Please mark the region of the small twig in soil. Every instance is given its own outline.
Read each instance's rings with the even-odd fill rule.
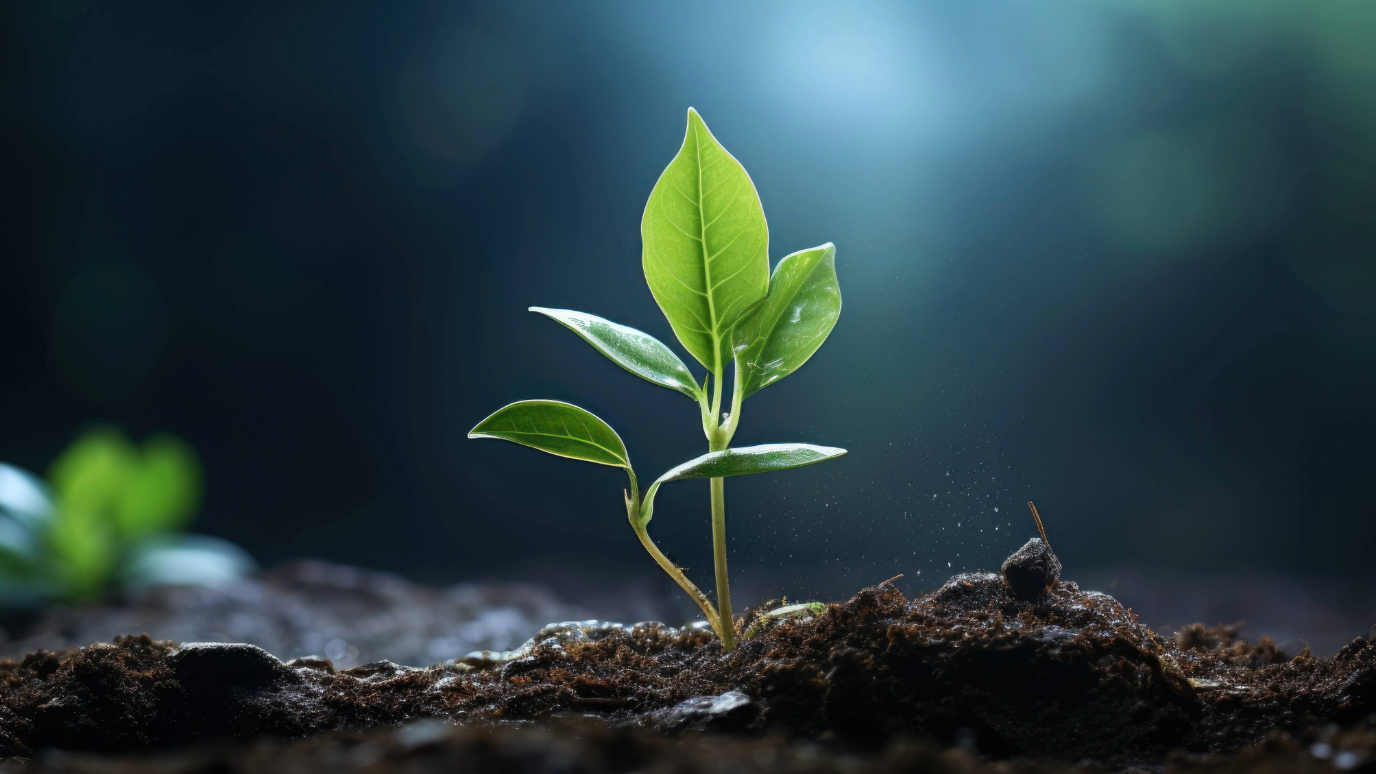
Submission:
[[[1028,505],[1039,531],[1043,544],[1049,548],[1049,543],[1044,528],[1043,523],[1033,502],[1029,500]]]

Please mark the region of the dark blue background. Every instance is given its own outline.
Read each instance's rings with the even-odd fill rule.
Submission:
[[[239,541],[268,563],[311,554],[433,578],[552,575],[570,567],[662,583],[622,519],[620,473],[464,436],[488,411],[526,396],[570,399],[613,423],[645,478],[705,450],[694,405],[620,371],[527,305],[570,306],[636,326],[675,344],[640,275],[639,219],[646,195],[678,146],[690,104],[754,176],[770,223],[772,257],[833,240],[846,307],[833,336],[802,371],[748,401],[737,443],[801,440],[850,448],[850,456],[822,467],[728,484],[734,567],[770,594],[843,590],[905,572],[933,582],[954,570],[992,565],[1032,532],[1023,502],[1036,499],[1068,565],[1123,564],[1355,577],[1370,569],[1376,541],[1376,97],[1376,5],[1358,2],[738,3],[105,3],[71,0],[0,7],[4,118],[0,129],[0,459],[40,471],[85,422],[116,421],[136,436],[165,429],[185,436],[204,456],[209,490],[198,528]],[[666,487],[652,527],[662,547],[708,580],[707,484]]]

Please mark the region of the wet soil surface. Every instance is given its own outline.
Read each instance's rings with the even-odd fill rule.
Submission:
[[[1227,628],[1188,627],[1172,638],[1156,635],[1111,597],[1059,580],[1059,562],[1035,539],[1011,556],[1001,572],[956,576],[934,593],[911,600],[885,583],[812,614],[741,621],[747,640],[727,654],[704,627],[624,626],[586,622],[549,627],[521,649],[451,660],[422,670],[381,661],[341,670],[323,657],[281,661],[251,644],[175,643],[138,635],[61,654],[40,651],[0,665],[0,756],[37,757],[37,765],[117,771],[137,763],[115,757],[43,754],[45,748],[149,754],[147,750],[199,743],[213,746],[158,757],[160,771],[195,770],[196,755],[257,771],[254,755],[315,762],[323,770],[440,770],[403,762],[423,747],[443,761],[469,761],[473,770],[563,771],[720,770],[714,762],[759,753],[736,769],[766,771],[1036,769],[1031,761],[1092,762],[1103,767],[1203,767],[1221,770],[1284,770],[1303,765],[1351,769],[1376,765],[1367,718],[1376,710],[1376,647],[1358,638],[1329,659],[1282,652],[1268,640],[1246,644]],[[307,736],[324,732],[353,732],[355,736],[228,746],[212,739]],[[977,750],[995,764],[940,750],[954,745]],[[569,731],[570,716],[599,719],[592,725]],[[462,722],[461,728],[414,722],[424,718]],[[350,749],[366,751],[346,766],[340,762]],[[502,767],[508,756],[537,763]],[[701,730],[737,739],[697,738]],[[806,767],[788,756],[812,756]]]
[[[250,643],[285,659],[308,655],[327,656],[340,669],[383,659],[414,665],[433,664],[481,649],[508,649],[518,645],[547,622],[588,618],[594,608],[606,616],[624,616],[631,620],[655,617],[666,607],[658,599],[621,594],[614,598],[583,595],[581,605],[570,604],[539,585],[463,583],[440,589],[418,585],[396,575],[323,562],[303,561],[280,567],[230,585],[217,587],[164,587],[131,592],[95,608],[53,610],[36,619],[12,613],[0,626],[0,657],[19,658],[40,648],[54,651],[112,640],[117,635],[147,632],[159,639]]]

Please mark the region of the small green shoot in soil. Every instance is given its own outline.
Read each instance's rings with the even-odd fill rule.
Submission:
[[[24,609],[53,602],[89,603],[114,587],[218,584],[239,578],[254,568],[253,559],[241,548],[220,538],[183,532],[194,517],[202,497],[202,469],[196,454],[184,441],[169,435],[153,435],[137,445],[113,427],[98,427],[79,436],[52,464],[47,481],[22,469],[0,463],[0,610]]]
[[[622,368],[653,383],[681,393],[696,402],[710,452],[666,471],[646,489],[643,499],[624,442],[607,423],[582,408],[551,399],[511,403],[477,424],[468,437],[504,439],[562,456],[625,469],[630,480],[624,503],[632,529],[651,556],[699,605],[727,650],[735,646],[736,634],[730,598],[725,539],[724,477],[784,470],[820,462],[845,454],[845,449],[793,443],[730,448],[746,398],[797,370],[816,352],[835,325],[842,305],[831,243],[784,256],[770,273],[767,224],[755,186],[743,166],[719,144],[696,111],[690,108],[684,142],[653,188],[642,218],[642,268],[649,288],[682,346],[709,372],[701,384],[685,363],[662,342],[643,332],[583,312],[535,307],[530,309],[564,325]],[[663,483],[694,478],[710,479],[710,502],[717,601],[716,605],[653,543],[647,532],[658,490]],[[734,362],[729,408],[724,409],[726,366]]]

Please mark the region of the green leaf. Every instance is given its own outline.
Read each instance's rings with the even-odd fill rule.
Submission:
[[[530,307],[529,311],[540,313],[566,326],[622,368],[653,383],[678,391],[697,401],[701,394],[693,376],[684,363],[665,345],[654,337],[633,328],[615,323],[597,316],[577,311],[536,307]]]
[[[41,555],[39,536],[2,510],[0,510],[0,576],[22,577],[32,574]]]
[[[683,346],[707,369],[717,374],[732,357],[729,347],[731,329],[743,315],[766,296],[769,281],[768,228],[756,189],[745,169],[718,143],[695,110],[689,109],[684,144],[656,183],[647,203],[642,220],[643,268],[650,289]]]
[[[21,469],[0,463],[0,513],[10,517],[20,526],[26,529],[33,530],[41,528],[51,519],[54,508],[52,497],[47,486],[36,476]]]
[[[120,566],[117,575],[122,585],[137,587],[164,585],[193,586],[214,586],[240,579],[257,569],[254,560],[243,548],[222,539],[203,535],[154,536],[134,543]]]
[[[84,503],[60,506],[47,536],[49,552],[50,571],[61,587],[63,596],[72,601],[83,602],[97,598],[115,570],[118,552],[118,545],[106,515],[99,510]]]
[[[135,538],[158,532],[178,530],[185,527],[191,520],[199,506],[202,490],[202,475],[199,461],[190,447],[178,439],[170,436],[155,436],[144,441],[141,461],[130,473],[118,498],[113,505],[114,522],[124,538]]]
[[[654,500],[661,484],[684,479],[721,478],[785,470],[814,464],[838,457],[847,453],[845,449],[807,444],[783,443],[729,449],[705,454],[674,467],[659,477],[646,491],[640,514],[640,524],[648,523],[653,516]]]
[[[479,423],[469,434],[468,438],[496,438],[514,442],[560,456],[630,469],[628,454],[622,441],[613,429],[602,420],[584,409],[564,402],[549,400],[531,400],[514,403],[500,409]]]
[[[49,476],[59,509],[75,508],[97,514],[106,513],[121,496],[129,478],[139,466],[139,452],[120,431],[110,428],[101,428],[85,433],[67,447],[51,467]]]
[[[845,449],[797,443],[781,443],[737,448],[709,453],[674,467],[660,476],[656,483],[699,478],[720,478],[778,471],[810,465],[838,457],[846,453]]]
[[[737,325],[733,333],[733,346],[742,378],[743,397],[747,397],[791,373],[804,364],[821,345],[836,324],[841,308],[841,298],[834,262],[835,248],[830,242],[821,246],[794,253],[780,260],[772,275],[767,298]]]

